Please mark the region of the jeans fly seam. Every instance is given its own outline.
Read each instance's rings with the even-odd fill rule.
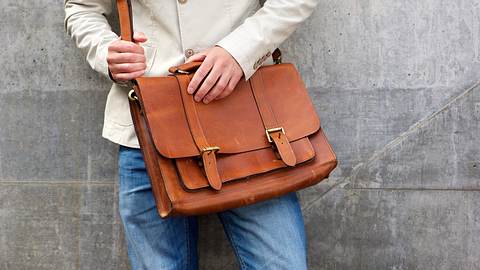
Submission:
[[[187,256],[186,269],[188,270],[190,265],[191,255],[190,245],[189,236],[188,234],[189,230],[188,218],[184,218],[185,230],[184,229],[185,234],[187,249]]]

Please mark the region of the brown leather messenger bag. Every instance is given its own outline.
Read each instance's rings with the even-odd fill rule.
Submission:
[[[242,79],[229,97],[206,104],[196,102],[186,89],[200,63],[196,62],[169,68],[170,75],[162,77],[140,77],[133,82],[134,88],[128,95],[132,117],[151,183],[159,214],[163,217],[174,215],[196,215],[217,212],[250,204],[275,197],[313,185],[328,177],[337,164],[335,155],[320,126],[320,121],[300,75],[292,64],[286,63],[260,67],[248,81]],[[121,29],[122,40],[133,41],[133,32],[130,0],[117,0]]]

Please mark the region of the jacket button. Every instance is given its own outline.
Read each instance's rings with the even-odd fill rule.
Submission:
[[[192,49],[188,49],[186,50],[185,51],[185,56],[188,58],[192,56],[193,54],[194,56],[194,50]]]
[[[178,1],[180,4],[184,4],[187,3],[187,0],[178,0]]]

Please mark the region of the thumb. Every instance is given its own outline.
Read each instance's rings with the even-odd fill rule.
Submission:
[[[186,63],[197,61],[202,61],[206,58],[206,54],[202,53],[198,53],[192,56],[187,59]]]
[[[135,32],[133,38],[135,43],[143,43],[147,41],[148,40],[147,38],[143,32]]]

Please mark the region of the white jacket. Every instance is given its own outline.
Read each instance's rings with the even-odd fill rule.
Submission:
[[[169,67],[183,63],[189,56],[215,45],[221,46],[229,52],[241,66],[246,79],[250,78],[259,66],[272,63],[271,57],[264,57],[271,54],[312,12],[319,0],[267,0],[261,8],[259,0],[132,0],[134,30],[145,33],[149,40],[144,45],[147,62],[146,76],[155,76],[166,75]],[[111,13],[114,0],[65,0],[65,28],[79,48],[85,51],[87,60],[93,69],[103,74],[108,78],[108,66],[106,58],[109,44],[119,37],[113,32],[105,16]],[[128,90],[114,83],[107,98],[104,121],[103,136],[115,143],[135,148],[139,147],[130,115],[128,100],[126,95]]]

